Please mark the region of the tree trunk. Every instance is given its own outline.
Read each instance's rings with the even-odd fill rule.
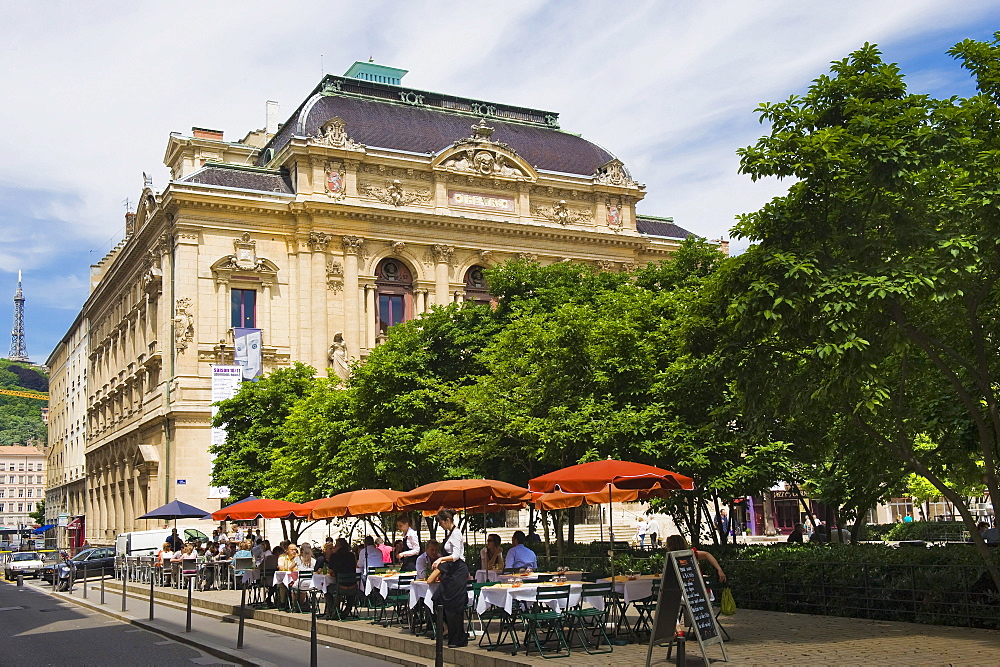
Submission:
[[[792,483],[792,489],[803,508],[812,526],[814,531],[817,525],[817,522],[815,516],[800,489],[796,483]]]
[[[768,490],[763,493],[764,532],[765,536],[774,536],[776,533],[773,510],[773,496],[772,491]]]
[[[551,562],[550,537],[549,523],[546,519],[546,511],[542,510],[541,516],[543,525],[545,545],[545,549],[547,568]]]

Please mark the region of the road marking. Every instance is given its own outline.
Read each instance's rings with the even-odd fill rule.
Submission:
[[[20,610],[25,608],[21,606],[20,606],[13,606],[9,607],[0,607],[0,611],[5,611]]]
[[[166,640],[164,641],[154,642],[155,645],[162,645],[175,644],[176,642],[172,640]]]

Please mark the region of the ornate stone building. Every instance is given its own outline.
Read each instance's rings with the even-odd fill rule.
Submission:
[[[233,360],[233,327],[261,328],[264,372],[297,360],[342,374],[349,359],[364,359],[393,324],[415,317],[435,305],[490,299],[482,269],[515,257],[545,263],[575,260],[613,271],[667,258],[688,233],[666,220],[636,216],[635,207],[645,193],[620,160],[599,146],[560,129],[555,113],[409,89],[400,83],[404,71],[359,62],[344,77],[326,76],[280,127],[270,102],[267,127],[232,143],[219,131],[194,128],[190,137],[171,133],[164,158],[172,179],[160,192],[147,180],[124,241],[93,269],[92,292],[81,313],[89,328],[87,481],[89,538],[108,542],[116,530],[148,527],[134,517],[173,498],[212,509],[217,501],[208,502],[210,365]]]

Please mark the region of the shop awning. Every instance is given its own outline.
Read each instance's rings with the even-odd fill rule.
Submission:
[[[48,524],[35,529],[32,532],[32,534],[41,534],[46,532],[51,529],[55,528],[57,526],[54,524]]]

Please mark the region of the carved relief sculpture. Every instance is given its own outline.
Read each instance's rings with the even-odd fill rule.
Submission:
[[[346,130],[346,124],[340,117],[334,117],[322,125],[317,132],[317,134],[313,141],[318,144],[328,146],[335,148],[344,148],[357,150],[363,148],[363,146],[351,140],[348,136]]]
[[[234,254],[226,256],[216,261],[211,268],[218,284],[227,284],[234,271],[246,273],[256,273],[261,277],[263,286],[270,285],[278,270],[278,266],[268,259],[256,255],[256,242],[251,237],[249,232],[245,232],[242,236],[234,240]]]
[[[400,255],[405,248],[406,245],[405,242],[400,241],[390,242],[391,251],[393,255]]]
[[[461,139],[454,144],[455,147],[468,146],[453,154],[441,163],[441,167],[447,170],[480,176],[523,180],[529,177],[508,155],[517,155],[509,145],[490,139],[494,130],[482,120],[477,124],[472,126],[473,134],[469,138]]]
[[[533,263],[537,262],[538,258],[537,254],[533,253],[523,252],[519,252],[514,254],[515,259],[522,261]]]
[[[371,183],[359,183],[359,192],[363,195],[397,207],[413,203],[425,204],[431,202],[431,191],[427,189],[422,189],[406,191],[399,180],[394,180],[386,183],[384,188]]]
[[[335,293],[339,293],[343,288],[344,284],[343,273],[344,275],[343,265],[338,260],[329,259],[326,265],[327,289]]]
[[[600,270],[605,271],[609,271],[613,269],[615,264],[613,261],[607,260],[596,260],[595,263]]]
[[[614,159],[597,169],[593,177],[595,183],[606,185],[610,185],[624,187],[639,187],[639,184],[633,180],[628,170],[620,160]]]
[[[346,195],[346,171],[343,164],[339,162],[332,162],[327,164],[326,171],[325,188],[326,192],[332,199],[337,200],[343,199]]]
[[[481,262],[488,265],[492,261],[493,252],[489,250],[480,250],[478,253]]]
[[[326,251],[332,237],[326,233],[313,231],[309,233],[308,242],[309,248],[314,251]]]
[[[575,223],[590,223],[593,221],[591,212],[585,211],[578,211],[570,209],[565,200],[561,200],[551,207],[537,206],[532,208],[532,212],[536,215],[557,223],[564,225]]]
[[[440,263],[450,263],[454,254],[455,250],[454,246],[442,245],[431,245],[430,250],[431,254],[435,262]]]
[[[617,232],[622,230],[622,221],[621,217],[622,207],[620,203],[613,203],[609,202],[606,204],[607,210],[607,225],[613,230]]]
[[[184,297],[176,300],[175,307],[176,314],[173,319],[174,323],[175,349],[179,352],[186,350],[194,335],[194,326],[193,328],[194,317],[191,311],[192,306],[192,302],[190,298]]]
[[[364,256],[364,249],[365,239],[354,236],[342,236],[342,244],[345,254]]]

